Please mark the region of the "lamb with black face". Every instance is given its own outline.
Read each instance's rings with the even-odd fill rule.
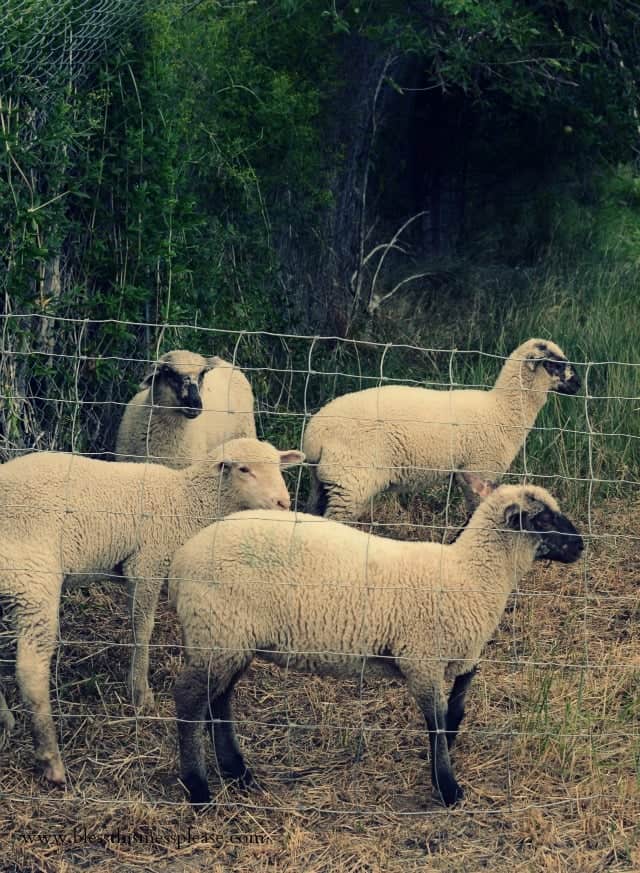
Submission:
[[[537,347],[544,356],[540,359],[540,363],[544,369],[552,379],[554,383],[551,390],[557,393],[567,395],[576,395],[581,386],[581,381],[573,365],[569,363],[567,359],[559,356],[551,351],[544,343],[539,343]]]
[[[547,560],[565,563],[573,563],[579,559],[584,549],[584,541],[573,524],[567,517],[547,507],[534,515],[523,512],[514,515],[510,525],[514,530],[532,533],[536,535],[538,540],[535,556],[535,560]]]
[[[179,373],[170,366],[166,364],[162,366],[161,375],[174,392],[178,406],[176,410],[189,419],[197,418],[202,412],[202,401],[200,391],[207,368],[203,369],[196,375]]]

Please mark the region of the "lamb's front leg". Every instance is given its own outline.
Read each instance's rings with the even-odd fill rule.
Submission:
[[[481,501],[481,499],[472,489],[462,473],[456,472],[451,475],[456,481],[462,492],[467,513],[467,521],[465,525],[478,507]]]
[[[52,714],[50,698],[50,665],[57,641],[58,613],[60,594],[59,587],[57,592],[47,592],[40,602],[23,602],[14,610],[17,636],[16,679],[21,695],[31,717],[31,726],[36,760],[43,764],[45,778],[54,784],[65,784],[65,771],[60,754]]]
[[[459,727],[465,715],[465,701],[467,692],[474,677],[477,671],[477,666],[474,666],[471,670],[456,677],[453,684],[449,697],[446,718],[447,740],[450,750],[456,741]]]
[[[154,697],[148,683],[149,667],[149,644],[155,621],[155,615],[160,591],[164,576],[161,568],[138,563],[123,567],[128,580],[131,618],[133,627],[134,641],[129,677],[129,686],[132,702],[137,709],[143,711],[153,707]]]

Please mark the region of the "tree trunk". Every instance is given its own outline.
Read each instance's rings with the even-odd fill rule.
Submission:
[[[368,209],[369,179],[374,146],[390,98],[397,95],[383,80],[393,61],[388,47],[372,43],[360,36],[344,36],[340,52],[343,84],[326,110],[325,141],[327,145],[327,164],[333,168],[328,184],[332,201],[322,217],[318,235],[300,245],[300,236],[289,233],[278,240],[277,249],[281,264],[286,264],[288,272],[281,278],[290,298],[297,304],[296,321],[307,331],[327,334],[346,335],[355,312],[361,302],[357,293],[366,236],[372,219]]]

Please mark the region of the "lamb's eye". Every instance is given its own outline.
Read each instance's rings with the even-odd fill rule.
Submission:
[[[553,525],[553,520],[550,514],[545,512],[539,515],[536,520],[536,526],[540,529],[545,530],[549,530]]]
[[[564,374],[564,370],[566,362],[555,360],[547,360],[544,365],[549,375],[554,376],[562,377]]]
[[[249,473],[251,472],[249,467],[243,465],[238,468],[239,472],[244,473]]]

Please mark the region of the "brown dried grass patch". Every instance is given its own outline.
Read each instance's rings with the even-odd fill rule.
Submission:
[[[176,776],[176,740],[170,687],[180,665],[177,626],[166,605],[160,609],[152,663],[157,705],[154,715],[135,719],[124,689],[130,635],[123,591],[105,588],[66,593],[62,610],[63,640],[55,666],[55,703],[70,780],[66,791],[49,790],[34,772],[30,739],[22,716],[11,742],[0,752],[2,783],[0,866],[1,871],[163,871],[355,873],[414,870],[465,873],[484,870],[517,872],[640,870],[639,695],[640,643],[638,580],[640,553],[628,504],[612,501],[595,511],[591,529],[617,532],[591,541],[584,561],[568,568],[541,565],[529,575],[511,601],[495,640],[490,643],[469,697],[468,712],[455,755],[455,768],[467,795],[459,809],[443,810],[431,791],[426,737],[421,719],[403,687],[394,683],[340,682],[286,673],[257,663],[238,689],[236,712],[240,737],[263,791],[247,795],[219,782],[210,763],[214,802],[201,816],[191,812]],[[415,499],[406,512],[394,498],[380,507],[379,522],[414,522],[402,535],[438,536],[438,519],[428,506]]]

